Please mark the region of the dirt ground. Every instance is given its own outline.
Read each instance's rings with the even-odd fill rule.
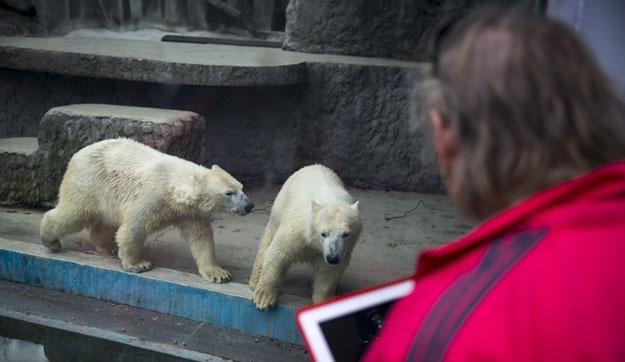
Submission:
[[[419,193],[391,192],[351,189],[351,194],[359,201],[364,227],[362,235],[354,251],[350,265],[340,283],[339,292],[361,288],[411,274],[414,269],[417,252],[424,247],[439,245],[453,239],[469,230],[471,226],[459,217],[445,196]],[[214,223],[217,257],[220,264],[232,273],[234,282],[246,284],[253,264],[259,241],[267,221],[272,202],[279,189],[279,185],[245,190],[257,206],[252,213],[246,216],[226,215],[220,216]],[[193,273],[197,272],[187,244],[175,229],[168,229],[151,236],[145,246],[144,251],[146,259],[152,261],[157,268],[170,268]],[[39,224],[44,210],[9,208],[0,208],[0,237],[32,243],[39,243]],[[303,297],[310,297],[311,280],[309,267],[305,265],[296,265],[288,272],[284,292]],[[61,240],[64,248],[97,254],[87,243],[88,234],[84,231]]]

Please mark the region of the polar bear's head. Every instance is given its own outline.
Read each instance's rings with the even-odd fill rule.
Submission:
[[[321,205],[312,200],[312,241],[315,247],[322,250],[324,260],[329,264],[336,265],[340,263],[348,257],[352,250],[359,236],[362,226],[359,215],[358,202],[352,204],[344,203],[337,203],[329,205]]]
[[[190,187],[179,188],[180,192],[178,198],[182,203],[196,208],[205,213],[228,211],[241,215],[246,215],[253,209],[254,204],[243,191],[243,187],[241,183],[219,166],[213,165],[211,169],[198,173],[193,176],[193,185]]]
[[[252,211],[254,204],[243,191],[243,185],[227,172],[217,165],[213,165],[210,170],[210,176],[207,185],[207,191],[211,196],[211,200],[215,204],[214,208],[222,210],[227,210],[240,215],[245,215]]]

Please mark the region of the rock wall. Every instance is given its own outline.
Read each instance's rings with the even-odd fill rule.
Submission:
[[[0,0],[0,27],[0,35],[35,34],[39,35],[62,34],[84,28],[105,28],[120,31],[153,28],[168,31],[182,32],[200,30],[253,38],[269,38],[282,41],[285,49],[314,53],[325,53],[414,60],[422,60],[426,58],[428,40],[442,20],[483,4],[516,5],[534,8],[538,4],[544,4],[544,0],[353,0],[346,1],[326,0],[54,0]]]
[[[174,31],[206,30],[250,37],[262,37],[264,32],[284,29],[284,18],[283,11],[286,6],[285,0],[52,0],[0,0],[0,35],[33,34],[61,34],[83,28],[106,28],[116,30],[133,30],[151,28]],[[276,29],[276,22],[280,23],[281,17],[282,29]]]
[[[442,20],[486,3],[507,4],[518,4],[530,7],[534,2],[529,0],[391,0],[354,0],[346,1],[324,0],[291,0],[287,8],[286,17],[286,35],[284,47],[292,50],[315,53],[327,53],[413,60],[426,60],[428,39]]]
[[[307,88],[302,96],[305,101],[303,109],[306,121],[299,141],[301,145],[300,156],[304,163],[321,162],[337,170],[347,183],[356,187],[413,191],[442,191],[442,184],[438,175],[434,156],[429,141],[429,133],[424,124],[422,104],[417,87],[422,76],[421,71],[386,67],[357,67],[346,65],[315,64],[308,67],[309,82],[317,86]]]
[[[208,166],[217,162],[237,177],[251,183],[282,183],[292,172],[305,165],[318,162],[331,166],[350,185],[365,188],[429,192],[439,192],[443,189],[428,142],[428,134],[418,119],[423,113],[414,87],[421,75],[415,69],[331,64],[308,64],[308,83],[298,86],[249,87],[213,87],[181,86],[129,81],[99,79],[14,70],[0,69],[0,137],[36,136],[43,113],[53,107],[78,103],[100,103],[186,110],[198,113],[206,119],[206,130],[202,133],[201,149],[196,159]]]

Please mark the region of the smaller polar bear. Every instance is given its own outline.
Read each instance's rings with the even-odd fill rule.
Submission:
[[[175,226],[179,228],[184,239],[188,241],[200,275],[204,278],[213,282],[222,283],[230,280],[230,274],[216,264],[211,220],[215,213],[228,210],[241,215],[249,213],[254,205],[242,190],[242,185],[228,173],[215,164],[209,169],[188,161],[165,154],[132,140],[120,138],[101,141],[85,147],[72,156],[60,186],[58,206],[46,213],[41,221],[40,232],[42,243],[54,253],[61,250],[60,238],[89,226],[90,242],[99,252],[111,252],[116,241],[122,268],[130,272],[142,272],[152,269],[151,262],[141,259],[142,244],[150,234],[169,226]]]
[[[314,275],[312,298],[313,302],[319,302],[334,296],[339,279],[348,265],[353,249],[362,229],[362,225],[359,215],[358,205],[346,190],[340,178],[329,168],[319,165],[313,165],[302,168],[289,177],[280,191],[272,207],[269,221],[263,234],[250,278],[249,284],[253,292],[253,300],[258,309],[263,310],[275,304],[280,293],[283,276],[293,263],[304,262],[313,265]]]

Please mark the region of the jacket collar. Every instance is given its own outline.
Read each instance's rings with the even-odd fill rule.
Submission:
[[[455,241],[451,242],[439,247],[424,250],[418,258],[417,275],[425,273],[489,241],[525,226],[531,225],[531,221],[535,219],[548,210],[580,201],[586,201],[607,198],[617,195],[625,196],[625,160],[607,163],[596,168],[585,174],[542,190],[516,204],[505,209],[486,220],[469,232]]]

